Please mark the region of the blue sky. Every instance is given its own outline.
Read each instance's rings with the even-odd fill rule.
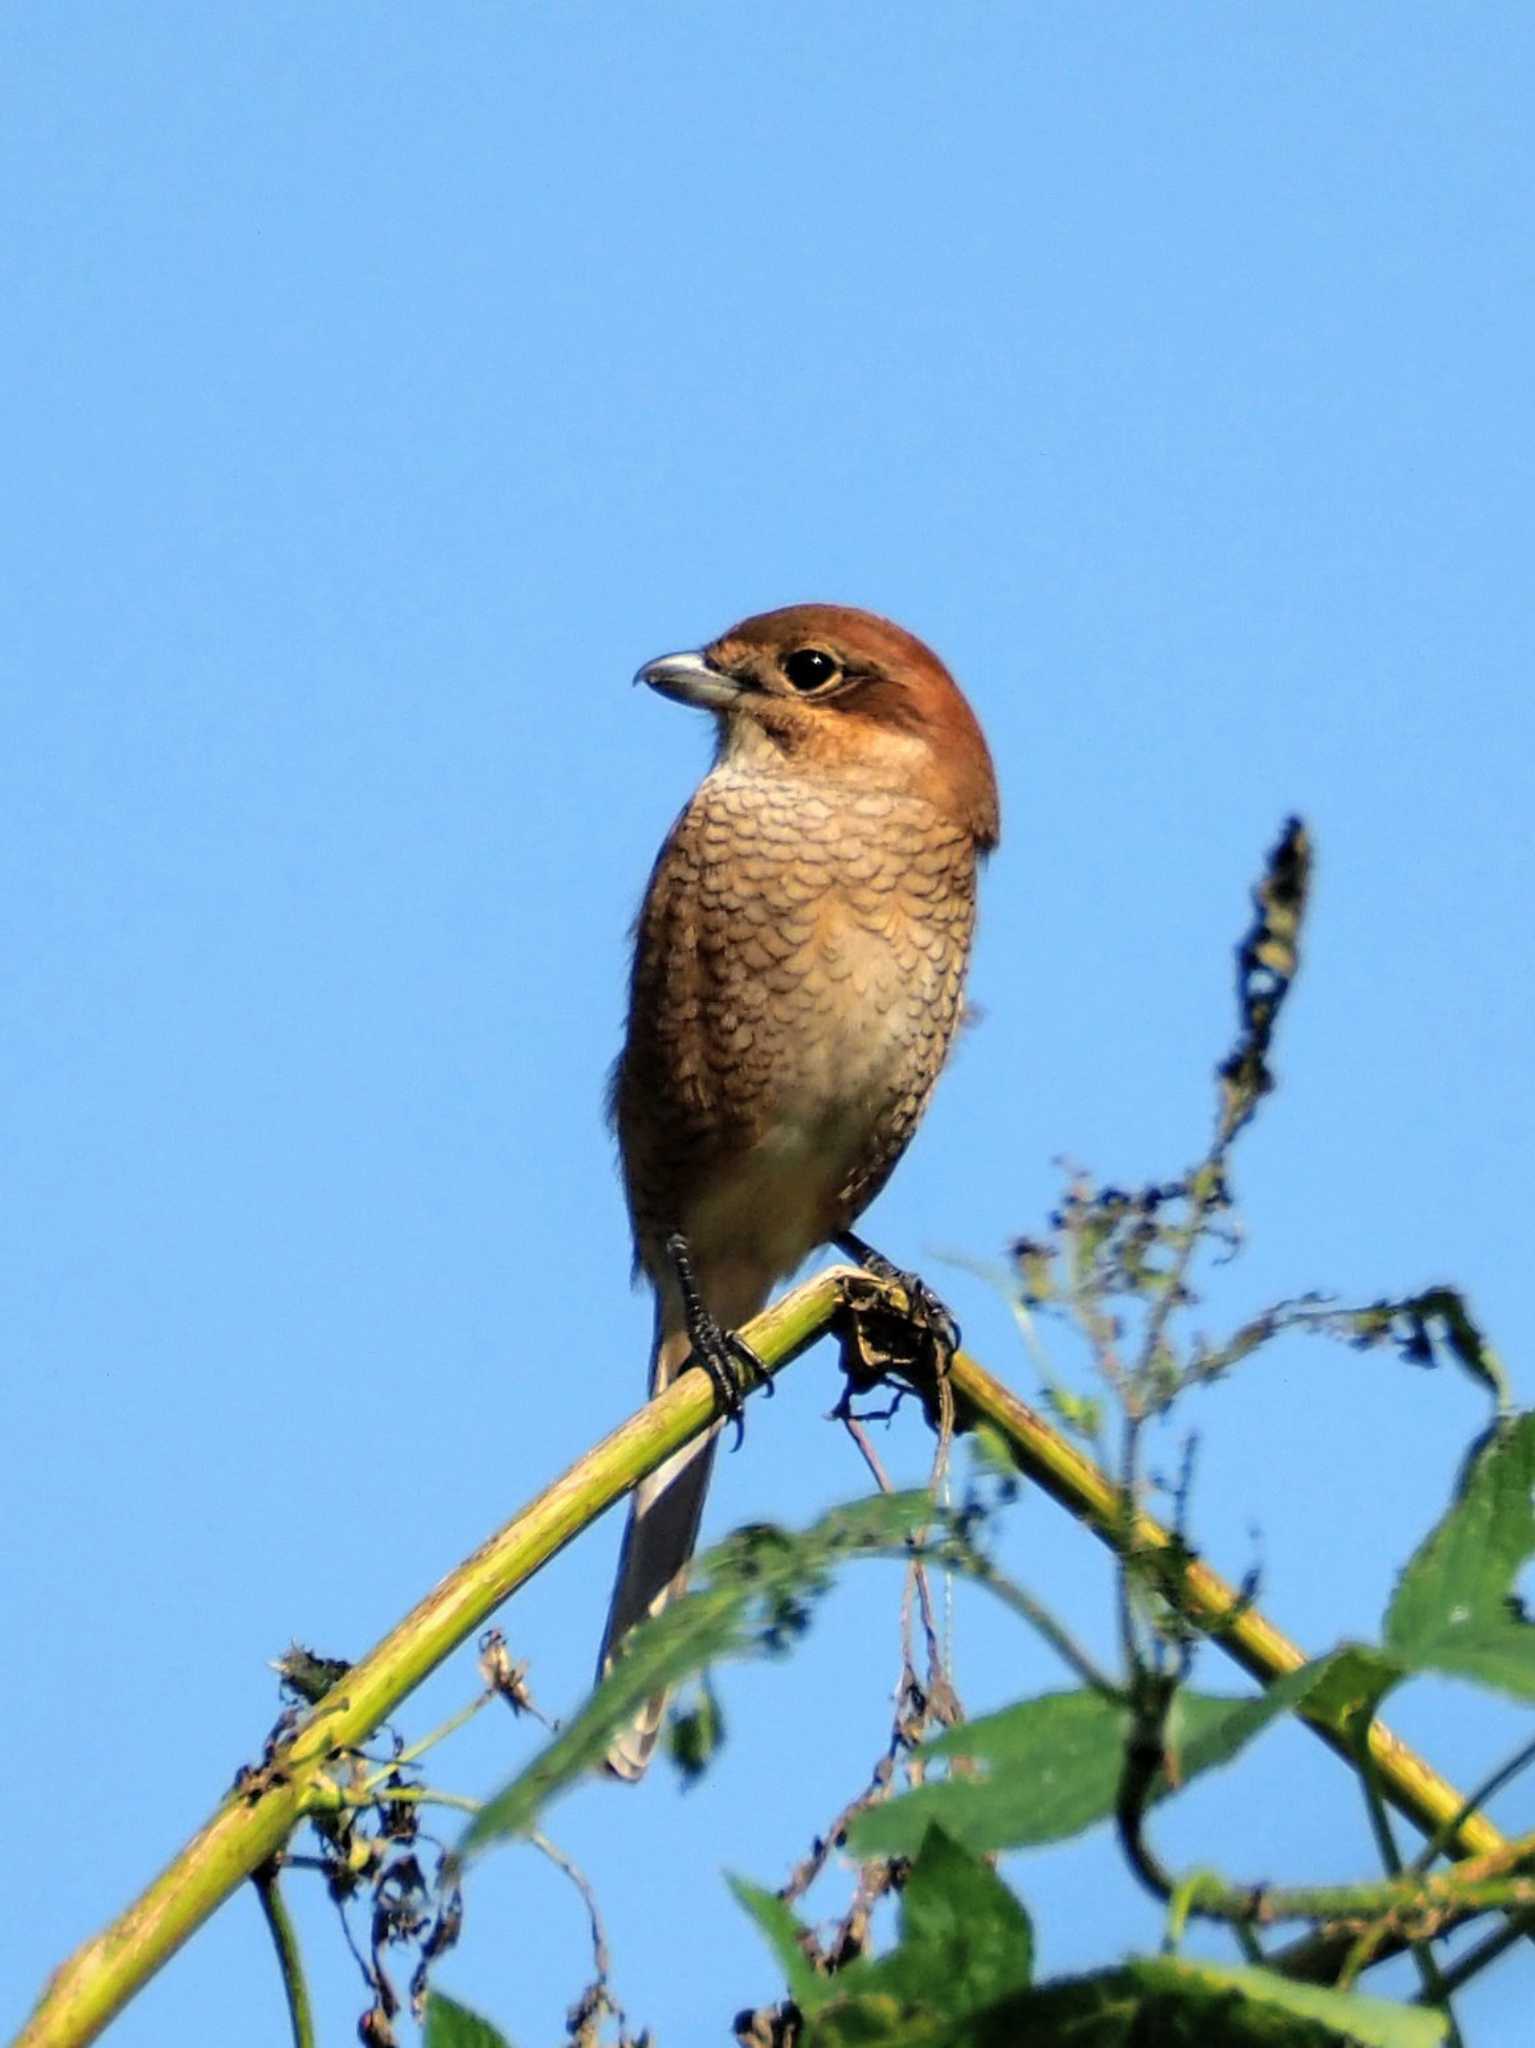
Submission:
[[[1213,1322],[1310,1285],[1364,1298],[1447,1278],[1465,1286],[1527,1396],[1532,836],[1532,24],[1525,9],[974,7],[65,5],[0,20],[4,490],[0,503],[0,869],[5,1488],[8,1800],[21,1900],[0,1955],[0,2025],[19,2017],[51,1963],[119,1908],[199,1821],[277,1711],[267,1659],[294,1637],[352,1655],[639,1398],[647,1333],[599,1099],[620,1030],[627,925],[656,844],[707,755],[703,722],[627,685],[636,664],[769,604],[822,597],[886,610],[933,642],[966,684],[998,757],[1006,830],[987,882],[971,1032],[869,1234],[936,1275],[984,1359],[1033,1391],[1005,1306],[940,1253],[988,1259],[1050,1206],[1064,1153],[1121,1182],[1173,1173],[1202,1145],[1248,882],[1287,810],[1308,816],[1321,862],[1307,962],[1278,1056],[1284,1084],[1239,1162],[1251,1250],[1221,1277]],[[549,1823],[597,1884],[629,2013],[670,2041],[713,2039],[777,1986],[719,1873],[777,1883],[879,1753],[896,1666],[896,1584],[851,1584],[793,1666],[724,1679],[732,1742],[704,1787],[582,1790]],[[1369,1629],[1482,1413],[1465,1382],[1295,1340],[1201,1403],[1197,1532],[1224,1570],[1261,1562],[1272,1616],[1312,1648]],[[1166,1853],[1272,1878],[1363,1875],[1370,1852],[1351,1783],[1314,1742],[1279,1731],[1251,1777],[1213,1780],[1165,1823]],[[580,1903],[530,1854],[488,1864],[443,1983],[526,2040],[554,2038],[587,1963]],[[805,1518],[863,1480],[832,1429],[830,1363],[803,1365],[722,1468],[709,1523]],[[280,1997],[253,1901],[238,1898],[152,1986],[114,2040],[279,2039]],[[1158,1919],[1099,1838],[1016,1866],[1051,1970],[1154,1944]],[[601,1627],[616,1531],[579,1543],[502,1618],[551,1712],[580,1696]],[[1014,1567],[1091,1642],[1110,1642],[1108,1579],[1086,1539],[1034,1498],[1012,1532]],[[1463,1688],[1419,1687],[1392,1718],[1462,1779],[1501,1757],[1519,1726]],[[1040,1651],[961,1598],[956,1658],[971,1711],[1062,1681]],[[324,1904],[294,1884],[327,2040],[348,2040],[361,1993]],[[527,1755],[529,1729],[484,1716],[438,1777],[480,1793]],[[1518,1956],[1464,2005],[1473,2040],[1528,2004],[1531,1964]],[[416,1734],[474,1689],[467,1654],[403,1718]],[[914,1427],[887,1446],[904,1478],[927,1464]]]

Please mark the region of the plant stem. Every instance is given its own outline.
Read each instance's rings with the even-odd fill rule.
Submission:
[[[1451,1995],[1496,1961],[1521,1939],[1535,1932],[1535,1912],[1513,1914],[1503,1925],[1493,1930],[1455,1961],[1442,1967],[1441,1979],[1444,1995]],[[1420,1998],[1419,2003],[1432,2002]]]
[[[1428,1869],[1440,1854],[1444,1854],[1455,1827],[1473,1811],[1484,1808],[1489,1800],[1500,1791],[1535,1760],[1535,1741],[1523,1747],[1473,1790],[1458,1813],[1435,1833],[1412,1863],[1411,1868],[1415,1875]]]
[[[253,1880],[277,1955],[290,2018],[294,2048],[315,2048],[313,2017],[296,1932],[279,1888],[278,1864],[274,1858],[254,1874]]]

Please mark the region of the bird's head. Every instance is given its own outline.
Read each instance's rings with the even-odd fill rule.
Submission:
[[[721,758],[744,766],[923,796],[966,825],[980,850],[988,850],[999,837],[998,799],[990,753],[973,711],[946,668],[922,642],[889,620],[850,607],[805,603],[749,617],[700,650],[664,656],[643,666],[635,678],[669,697],[713,711],[719,721]]]

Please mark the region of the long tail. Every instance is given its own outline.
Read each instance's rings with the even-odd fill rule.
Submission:
[[[657,1613],[686,1586],[686,1568],[695,1547],[717,1439],[717,1429],[687,1445],[633,1490],[598,1667],[599,1678],[608,1672],[623,1636],[639,1621]],[[648,1698],[631,1723],[616,1736],[606,1755],[606,1767],[613,1775],[631,1782],[642,1777],[661,1733],[668,1695],[664,1691]],[[651,1360],[650,1389],[654,1397],[678,1376],[692,1349],[686,1328],[662,1327],[672,1319],[658,1296],[656,1337]]]

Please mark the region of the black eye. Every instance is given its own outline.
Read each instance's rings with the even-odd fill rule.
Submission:
[[[836,677],[840,666],[832,655],[820,649],[805,646],[783,655],[780,666],[785,677],[797,691],[810,692],[820,688]]]

